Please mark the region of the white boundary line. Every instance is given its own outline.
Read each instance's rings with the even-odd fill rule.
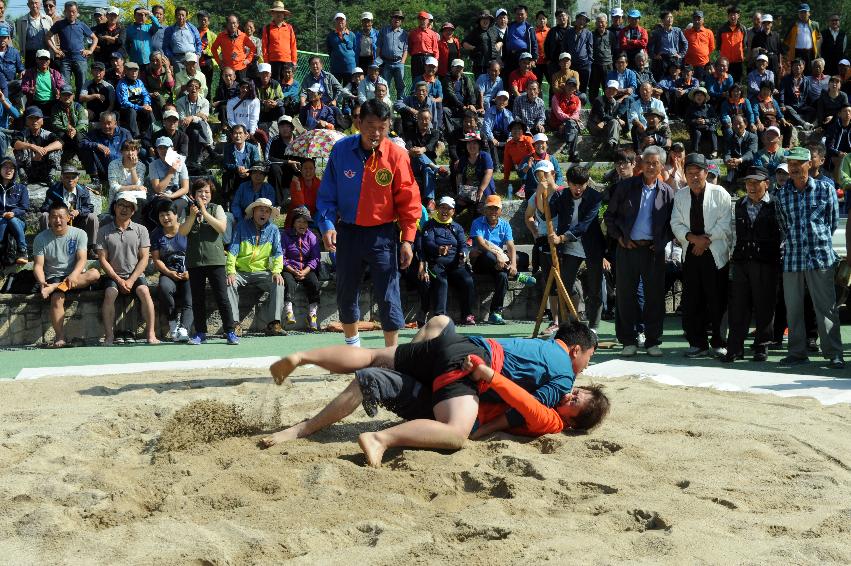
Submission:
[[[14,379],[19,380],[35,379],[47,377],[87,376],[113,375],[145,372],[150,371],[181,371],[197,369],[225,369],[230,368],[265,369],[281,358],[276,356],[261,357],[175,361],[138,363],[70,366],[31,368],[23,368]]]
[[[705,387],[726,391],[738,391],[776,395],[782,397],[811,397],[826,405],[841,403],[851,403],[851,379],[847,379],[812,375],[742,370],[741,369],[664,364],[614,359],[588,367],[582,376],[601,378],[628,377],[637,377],[641,379],[650,379],[667,385]]]

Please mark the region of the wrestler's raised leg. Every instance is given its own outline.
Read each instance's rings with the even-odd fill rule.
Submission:
[[[396,346],[376,349],[360,348],[353,348],[344,345],[340,345],[294,353],[281,359],[270,366],[270,372],[276,384],[280,385],[298,366],[311,364],[316,365],[333,373],[345,374],[369,367],[380,367],[393,368]]]

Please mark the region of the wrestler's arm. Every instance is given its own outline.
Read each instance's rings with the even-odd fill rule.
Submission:
[[[516,427],[512,429],[515,433],[531,436],[537,436],[560,432],[564,429],[564,424],[557,411],[540,403],[535,397],[509,379],[485,365],[480,365],[471,372],[471,377],[476,381],[482,381],[489,382],[489,386],[511,407],[519,412],[525,420],[525,425],[521,427]],[[471,437],[476,439],[496,431],[508,429],[509,425],[505,413],[495,419],[479,427]]]

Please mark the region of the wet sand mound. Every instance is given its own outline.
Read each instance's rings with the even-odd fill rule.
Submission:
[[[208,443],[232,437],[248,435],[261,430],[261,423],[247,419],[242,408],[235,404],[229,404],[212,400],[201,400],[192,402],[180,409],[166,422],[157,445],[157,451],[176,451],[185,450],[197,444]]]

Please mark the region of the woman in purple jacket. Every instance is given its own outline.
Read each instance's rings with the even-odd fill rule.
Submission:
[[[287,219],[289,228],[281,228],[281,241],[284,255],[285,305],[286,315],[285,324],[290,327],[296,323],[293,312],[293,295],[296,287],[300,282],[304,287],[309,301],[308,330],[313,331],[319,331],[317,315],[319,303],[320,285],[317,275],[320,259],[320,251],[318,237],[310,231],[308,226],[312,219],[309,211],[306,207],[302,206],[296,208],[288,214],[292,217]]]

